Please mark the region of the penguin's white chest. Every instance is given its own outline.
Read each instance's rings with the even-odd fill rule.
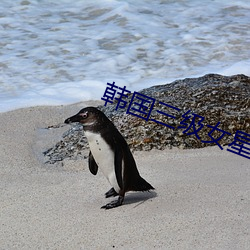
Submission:
[[[112,187],[116,190],[114,191],[119,192],[120,189],[116,178],[114,160],[114,153],[113,151],[103,138],[102,138],[100,134],[94,133],[87,131],[86,130],[85,134],[87,138],[90,148],[91,151],[96,163],[110,183]]]

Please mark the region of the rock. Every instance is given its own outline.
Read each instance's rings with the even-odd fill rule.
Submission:
[[[226,134],[219,142],[220,145],[226,145],[232,142],[235,134],[238,129],[249,134],[250,114],[250,78],[244,75],[237,75],[228,77],[214,74],[210,74],[197,78],[188,78],[164,85],[153,86],[147,89],[143,89],[140,93],[156,99],[150,118],[162,122],[175,128],[173,129],[150,120],[147,121],[141,118],[126,113],[127,109],[116,108],[117,102],[106,107],[102,106],[97,107],[104,112],[114,123],[118,129],[124,136],[132,150],[146,150],[157,149],[162,150],[166,148],[178,147],[183,149],[192,148],[199,148],[214,145],[216,143],[205,143],[201,141],[212,141],[208,134],[213,129],[206,125],[214,126],[219,122],[218,128],[231,134]],[[73,159],[87,157],[81,153],[88,147],[86,139],[80,125],[76,125],[63,135],[63,139],[52,148],[45,151],[44,154],[47,158],[49,163],[53,163],[68,158]],[[199,140],[195,134],[188,135],[184,133],[185,128],[177,128],[184,119],[183,115],[190,110],[187,114],[192,117],[185,122],[189,126],[194,113],[205,119],[201,123],[205,126],[198,132]],[[215,138],[220,137],[221,133],[215,130],[212,135]],[[159,113],[158,110],[176,117],[175,119]],[[161,102],[170,105],[179,109],[179,111],[165,106]],[[196,117],[196,129],[199,128],[198,121],[200,120]],[[133,96],[130,93],[128,100]],[[192,132],[192,129],[186,132]]]

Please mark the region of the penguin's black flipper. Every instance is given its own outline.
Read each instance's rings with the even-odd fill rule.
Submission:
[[[96,175],[98,170],[98,165],[97,165],[93,156],[90,150],[89,155],[89,160],[88,158],[89,168],[90,172],[94,175]]]
[[[119,194],[114,190],[116,189],[112,188],[107,192],[106,191],[105,196],[106,198],[113,197],[117,196]]]
[[[122,152],[121,148],[117,146],[115,149],[115,155],[114,159],[115,171],[117,182],[121,190],[123,189],[122,171]]]

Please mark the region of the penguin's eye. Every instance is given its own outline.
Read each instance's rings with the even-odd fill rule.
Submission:
[[[88,116],[88,112],[84,112],[86,113],[82,113],[78,114],[83,118],[86,119]]]

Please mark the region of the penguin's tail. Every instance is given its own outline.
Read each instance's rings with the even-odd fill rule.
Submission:
[[[154,187],[151,185],[145,180],[140,176],[139,177],[136,182],[133,186],[131,191],[145,191],[154,190]]]

